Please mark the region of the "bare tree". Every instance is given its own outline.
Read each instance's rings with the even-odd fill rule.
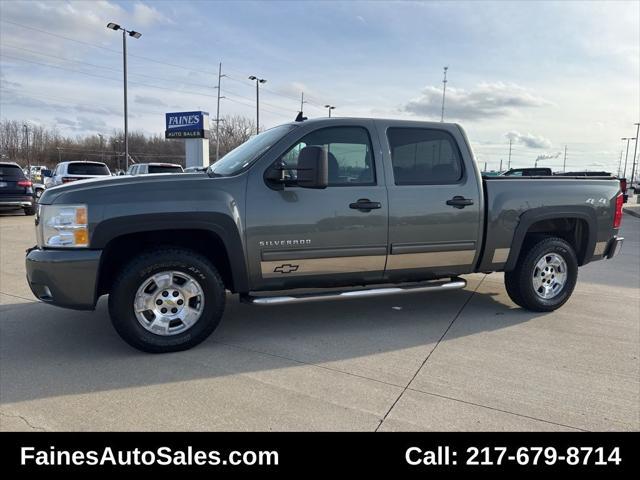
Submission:
[[[219,129],[220,141],[220,159],[227,153],[248,140],[254,133],[256,129],[255,122],[245,117],[236,115],[225,117],[221,121]],[[212,163],[215,159],[216,132],[214,124],[210,131],[210,151],[214,153],[211,155]]]

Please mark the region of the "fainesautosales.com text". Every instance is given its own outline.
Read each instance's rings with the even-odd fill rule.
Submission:
[[[100,450],[63,450],[52,447],[46,450],[29,446],[21,447],[21,465],[54,466],[101,466],[105,465],[122,466],[149,466],[153,465],[168,466],[274,466],[278,465],[279,456],[277,451],[255,451],[251,450],[241,451],[235,450],[225,453],[214,450],[205,450],[195,449],[191,446],[179,450],[168,447],[159,447],[155,449],[142,449],[136,448],[128,450],[114,449],[108,446]]]

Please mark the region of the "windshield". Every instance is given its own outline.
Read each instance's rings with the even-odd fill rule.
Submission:
[[[230,152],[221,159],[210,167],[208,171],[216,175],[227,176],[236,174],[247,167],[256,160],[281,138],[296,126],[292,125],[282,125],[268,130],[253,137]]]

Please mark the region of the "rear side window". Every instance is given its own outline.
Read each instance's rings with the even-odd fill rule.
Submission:
[[[148,169],[148,173],[150,174],[157,173],[182,173],[183,171],[181,167],[179,166],[159,166],[149,165]]]
[[[389,128],[387,133],[390,146],[395,183],[397,185],[442,184],[448,184],[457,183],[462,177],[463,171],[460,153],[456,143],[449,133],[440,130],[416,128]]]
[[[21,179],[26,177],[20,167],[13,165],[0,165],[0,177],[3,177],[5,179]]]
[[[106,165],[101,164],[85,163],[69,163],[67,171],[69,175],[111,175]]]

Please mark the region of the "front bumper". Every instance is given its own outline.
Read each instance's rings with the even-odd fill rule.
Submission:
[[[96,302],[98,275],[102,250],[55,250],[33,248],[27,250],[26,263],[27,280],[32,291],[36,297],[44,302],[62,307],[81,310],[94,310]]]
[[[619,252],[621,248],[625,238],[616,236],[610,241],[605,254],[605,258],[610,259],[616,256]]]

